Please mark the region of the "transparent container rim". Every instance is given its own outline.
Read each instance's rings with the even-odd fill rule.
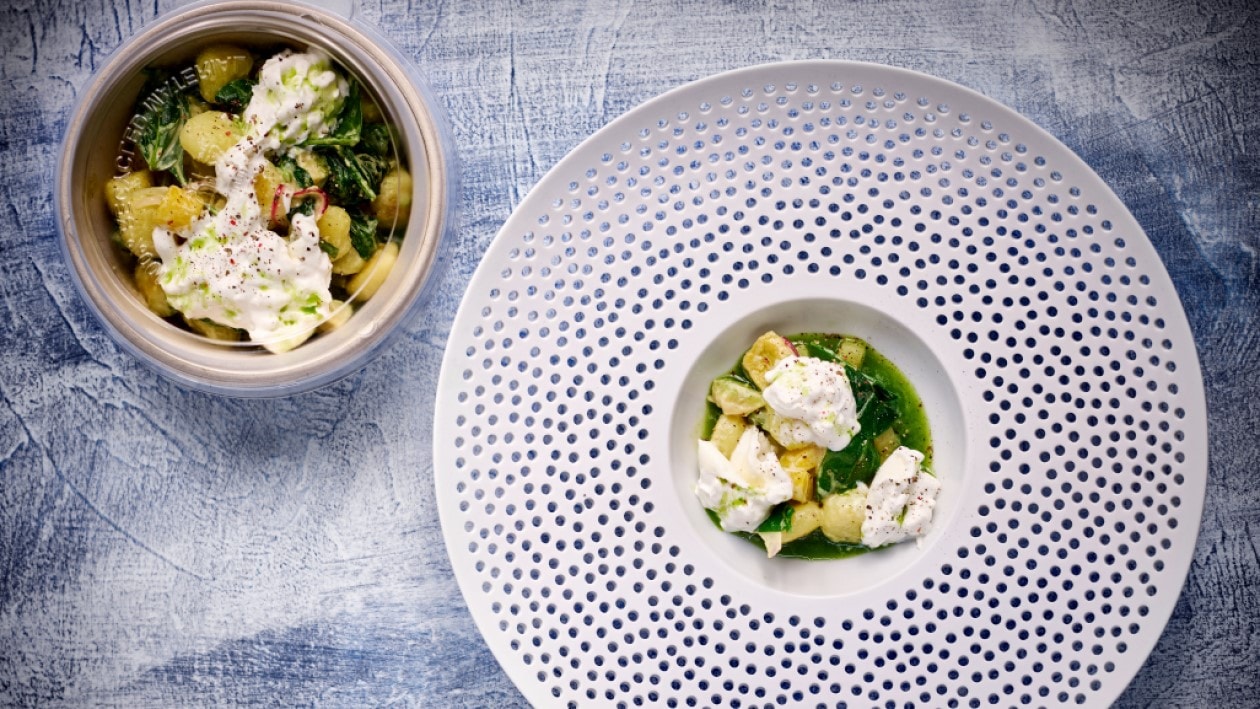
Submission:
[[[284,397],[321,387],[361,369],[393,340],[400,328],[425,304],[445,262],[441,247],[456,227],[458,171],[455,147],[444,112],[415,65],[368,24],[331,8],[297,2],[229,0],[186,4],[155,19],[112,52],[79,96],[62,140],[57,189],[54,195],[60,246],[76,290],[111,337],[125,351],[169,379],[190,389],[234,397]],[[153,337],[153,323],[136,322],[109,300],[110,274],[96,273],[85,253],[95,236],[82,228],[88,222],[77,215],[74,196],[75,170],[87,161],[78,155],[88,123],[113,87],[191,34],[207,34],[237,26],[241,18],[265,19],[260,34],[275,32],[283,39],[325,45],[344,63],[347,55],[371,71],[374,89],[384,84],[394,120],[405,120],[413,142],[407,154],[414,171],[415,156],[423,158],[427,172],[427,194],[413,201],[412,226],[422,224],[422,234],[409,233],[402,243],[411,282],[387,282],[388,298],[379,295],[354,317],[365,319],[338,338],[339,347],[319,346],[319,339],[281,355],[231,351],[220,346],[202,345],[202,358],[166,352]],[[188,342],[197,336],[181,332],[177,335]]]

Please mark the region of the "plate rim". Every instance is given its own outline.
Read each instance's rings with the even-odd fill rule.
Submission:
[[[481,303],[472,302],[473,285],[485,278],[496,265],[489,258],[501,244],[517,237],[536,214],[522,209],[540,197],[542,188],[570,167],[569,163],[617,130],[703,86],[776,72],[870,72],[881,75],[888,84],[900,78],[932,84],[969,100],[966,110],[974,115],[985,110],[984,119],[1032,130],[1040,139],[1059,149],[1064,162],[1059,169],[1078,171],[1093,178],[1102,194],[1098,201],[1109,199],[1122,208],[1114,218],[1126,219],[1154,258],[1143,264],[1150,276],[1163,278],[1176,296],[1174,312],[1162,312],[1172,330],[1184,325],[1187,346],[1180,356],[1179,370],[1194,372],[1189,381],[1178,381],[1188,409],[1192,406],[1205,413],[1201,420],[1183,419],[1187,448],[1201,447],[1202,466],[1186,476],[1186,487],[1197,492],[1191,505],[1181,504],[1179,516],[1194,521],[1193,534],[1186,539],[1189,552],[1169,563],[1168,580],[1176,583],[1177,595],[1147,616],[1147,622],[1157,621],[1160,630],[1142,650],[1142,662],[1134,663],[1132,673],[1110,672],[1115,679],[1089,695],[1110,704],[1124,692],[1158,645],[1185,586],[1194,558],[1206,503],[1207,478],[1210,472],[1210,445],[1206,396],[1198,345],[1186,314],[1184,303],[1159,252],[1131,210],[1097,171],[1059,138],[1013,108],[953,80],[898,66],[858,60],[813,58],[761,63],[730,69],[689,81],[638,103],[583,138],[538,178],[516,205],[490,241],[466,285],[448,333],[435,394],[433,436],[433,481],[444,545],[463,600],[483,640],[507,676],[528,701],[544,704],[555,700],[528,673],[513,650],[488,640],[495,630],[492,617],[475,611],[460,573],[460,555],[455,538],[460,534],[451,505],[458,500],[440,484],[440,467],[451,462],[441,442],[453,438],[452,421],[441,415],[442,402],[453,392],[462,353],[455,352],[450,335]],[[1189,484],[1197,477],[1202,486]]]

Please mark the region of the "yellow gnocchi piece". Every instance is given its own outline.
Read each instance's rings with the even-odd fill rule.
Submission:
[[[123,212],[132,193],[138,189],[152,187],[152,174],[147,170],[138,170],[112,178],[105,184],[105,193],[108,205],[112,214],[117,217]]]
[[[186,106],[189,112],[189,116],[195,116],[210,110],[210,106],[205,102],[190,96],[186,102]]]
[[[327,208],[324,213],[317,221],[317,225],[321,239],[335,249],[335,253],[330,254],[330,258],[336,260],[353,249],[350,234],[351,218],[346,210],[336,205]]]
[[[792,427],[800,424],[781,416],[768,406],[752,414],[749,419],[762,428],[776,444],[787,450],[799,450],[814,447],[812,443],[805,441],[794,435]]]
[[[167,195],[168,187],[143,187],[131,191],[127,198],[125,206],[118,217],[120,236],[124,244],[131,253],[142,260],[154,258],[156,254],[153,243],[153,230],[163,224],[161,206]]]
[[[889,427],[875,438],[873,442],[881,461],[885,459],[902,444],[899,436],[893,428]]]
[[[413,181],[409,171],[396,167],[385,175],[378,190],[378,196],[372,203],[372,209],[379,222],[380,227],[386,229],[395,226],[400,227],[406,224],[409,218],[412,203]]]
[[[361,301],[368,300],[376,294],[391,272],[399,254],[399,248],[397,242],[390,242],[379,248],[367,262],[363,269],[350,280],[348,288],[355,298]]]
[[[729,459],[739,440],[747,427],[742,416],[721,415],[715,423],[709,441],[721,452],[723,456]]]
[[[316,329],[312,328],[293,336],[281,339],[269,340],[261,342],[262,346],[269,351],[275,354],[281,354],[289,351],[299,346],[309,339],[314,333]]]
[[[226,44],[217,44],[206,47],[198,53],[195,62],[195,69],[198,76],[200,94],[205,101],[213,102],[220,89],[231,81],[248,77],[254,61],[250,52],[238,46]]]
[[[840,344],[837,353],[845,362],[855,369],[860,369],[864,360],[866,349],[866,345],[860,340],[853,338],[843,338]]]
[[[353,313],[353,307],[339,300],[332,300],[330,303],[330,316],[316,328],[319,333],[328,333],[342,326],[349,320]]]
[[[310,151],[302,151],[296,156],[295,161],[299,167],[306,171],[315,185],[322,187],[326,181],[329,174],[329,170],[323,158]]]
[[[162,201],[157,208],[157,218],[161,226],[173,231],[186,229],[194,219],[199,216],[204,206],[201,199],[193,192],[172,186],[167,189]]]
[[[786,469],[797,469],[814,470],[821,462],[827,450],[819,446],[810,444],[806,447],[784,453],[780,458],[781,465]]]
[[[368,262],[360,256],[356,249],[350,248],[344,253],[339,253],[338,257],[333,261],[332,273],[345,276],[353,276],[362,272]],[[347,283],[346,288],[351,288]]]
[[[815,475],[813,470],[803,469],[786,470],[792,482],[792,495],[791,499],[798,502],[806,502],[812,499],[815,486]]]
[[[229,114],[218,111],[207,111],[191,117],[186,121],[180,131],[179,140],[184,151],[196,161],[205,164],[214,164],[222,154],[242,139],[243,135],[241,127],[237,125]]]
[[[254,183],[255,196],[262,211],[262,215],[267,218],[272,226],[282,221],[284,217],[282,208],[276,207],[276,219],[270,219],[275,201],[280,198],[278,188],[285,183],[284,177],[279,168],[269,161],[264,161],[262,170],[255,176]]]
[[[759,388],[764,390],[767,385],[765,374],[781,360],[796,354],[792,345],[783,337],[772,331],[768,331],[756,340],[743,357],[742,364],[749,377]]]
[[[814,444],[810,446],[785,452],[780,458],[780,464],[789,475],[793,484],[793,492],[792,499],[798,502],[807,502],[813,498],[815,483],[815,475],[817,468],[826,450]]]
[[[202,319],[185,318],[184,321],[192,330],[212,340],[221,341],[240,341],[242,332],[236,329],[218,324],[208,320]]]
[[[166,295],[159,282],[156,273],[158,265],[156,261],[146,261],[138,264],[134,272],[134,281],[148,308],[160,317],[169,317],[175,314],[175,309],[169,304]]]
[[[783,533],[782,543],[785,544],[805,536],[820,528],[823,518],[823,508],[815,501],[792,503],[793,512],[791,528]]]
[[[833,542],[860,543],[862,537],[861,528],[865,517],[866,489],[859,487],[842,494],[829,495],[822,501],[822,511],[821,528],[825,536]]]

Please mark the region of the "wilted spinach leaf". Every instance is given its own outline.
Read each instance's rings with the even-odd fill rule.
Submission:
[[[335,203],[346,205],[374,200],[377,195],[377,189],[384,174],[385,165],[384,161],[371,155],[355,153],[343,146],[322,146],[316,149],[318,155],[324,159],[329,172],[324,189]]]
[[[873,378],[845,364],[845,369],[854,394],[862,434],[873,438],[886,429],[896,419],[897,413],[895,405],[896,397],[885,387]]]
[[[215,103],[221,106],[230,113],[239,114],[243,113],[251,99],[255,83],[249,79],[241,78],[228,82],[215,94]]]
[[[292,156],[285,154],[275,161],[276,166],[284,177],[286,182],[297,185],[300,188],[304,188],[311,187],[314,183],[308,171],[301,167]]]
[[[777,532],[785,532],[791,529],[794,512],[794,508],[789,504],[781,504],[772,511],[765,521],[758,526],[756,531],[760,533]]]
[[[315,216],[317,204],[322,199],[317,195],[313,194],[295,198],[293,202],[290,210],[287,214],[287,219],[291,222],[294,216],[300,214],[308,216]]]
[[[170,83],[164,82],[157,84],[140,103],[141,109],[133,119],[132,125],[136,126],[134,137],[137,147],[152,171],[169,171],[181,185],[186,184],[183,166],[184,151],[179,141],[179,133],[189,115],[187,103],[182,93],[174,89]],[[151,75],[150,84],[154,83],[158,75]]]
[[[364,125],[362,132],[362,139],[359,146],[361,152],[387,159],[392,156],[392,137],[389,129],[386,125],[378,123]]]
[[[810,356],[824,361],[836,363],[841,361],[837,353],[833,350],[818,342],[812,341],[797,344],[798,350],[804,350],[800,353],[804,356]]]
[[[372,256],[377,247],[376,232],[378,221],[375,217],[368,216],[359,210],[350,213],[351,218],[350,235],[352,244],[354,248],[362,258],[366,259]]]
[[[854,394],[860,427],[860,431],[842,451],[828,451],[820,464],[816,485],[819,496],[844,492],[855,487],[858,482],[870,482],[882,461],[873,440],[897,419],[896,397],[874,378],[845,364],[845,370]]]
[[[830,494],[842,493],[855,487],[859,481],[870,482],[880,463],[878,453],[869,437],[857,437],[842,451],[828,451],[824,456],[819,468],[816,484],[817,493],[820,499]]]
[[[389,167],[388,161],[371,154],[361,153],[355,154],[360,169],[372,195],[369,199],[374,199],[379,190],[382,181]]]

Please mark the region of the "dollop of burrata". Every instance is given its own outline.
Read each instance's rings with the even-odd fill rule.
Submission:
[[[775,433],[776,439],[785,446],[792,447],[808,444],[815,444],[834,451],[843,450],[860,430],[854,395],[843,365],[811,357],[791,356],[780,360],[766,374],[767,387],[761,392],[767,404],[780,416],[790,420],[781,422]]]
[[[184,242],[176,244],[175,233],[161,226],[154,230],[154,245],[161,262],[157,277],[171,305],[189,318],[211,320],[222,325],[247,330],[252,341],[279,353],[298,345],[330,314],[332,263],[322,250],[315,217],[295,214],[287,239],[268,228],[270,214],[264,214],[254,191],[254,179],[265,166],[267,154],[329,133],[327,118],[336,115],[349,92],[348,83],[333,70],[329,57],[315,50],[299,53],[286,50],[268,60],[262,67],[250,101],[242,117],[246,135],[215,162],[215,188],[227,201],[217,212],[207,210],[179,234]],[[290,208],[286,194],[284,209]]]
[[[314,137],[322,137],[328,133],[329,127],[326,119],[338,113],[349,91],[348,82],[333,69],[328,56],[316,50],[299,53],[287,49],[272,57],[260,69],[258,82],[242,118],[251,134],[264,137],[263,149],[275,150],[284,145],[296,145]]]
[[[866,513],[861,530],[863,545],[874,548],[892,544],[911,538],[920,537],[928,531],[941,482],[920,467],[925,456],[921,452],[902,446],[895,449],[881,465],[872,481],[866,496]]]
[[[744,430],[728,460],[712,442],[701,440],[698,444],[698,464],[700,475],[694,491],[704,507],[715,512],[724,531],[733,532],[753,532],[766,519],[774,506],[790,499],[792,494],[792,479],[781,465],[770,442],[762,432],[753,426]]]

